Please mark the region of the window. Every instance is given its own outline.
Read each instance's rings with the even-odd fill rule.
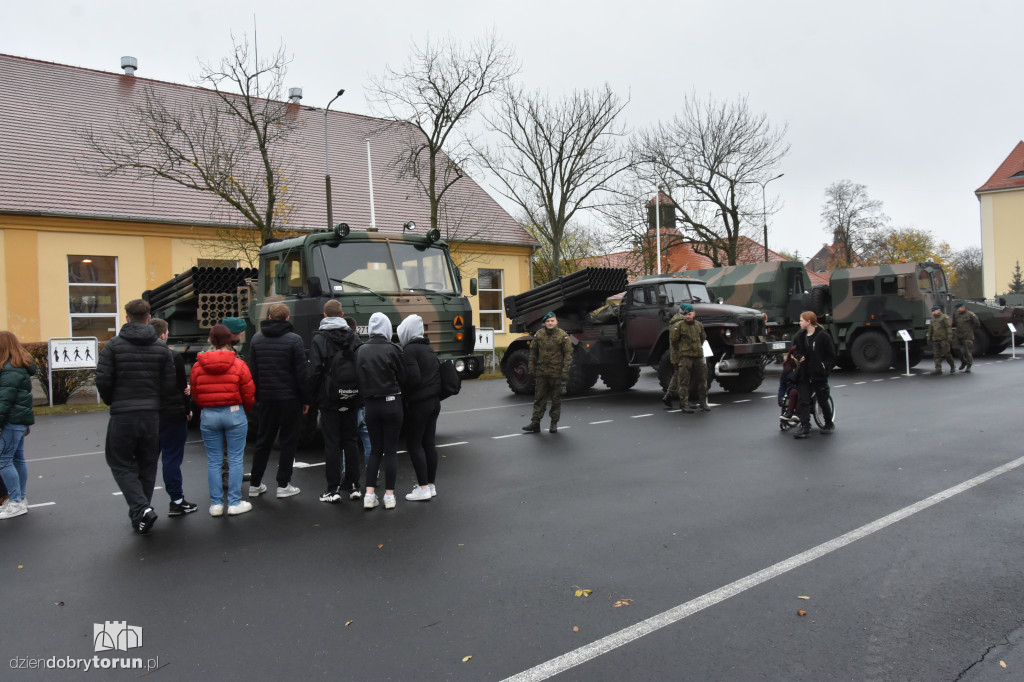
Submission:
[[[68,293],[69,301],[70,333],[72,337],[95,336],[100,341],[106,341],[116,335],[119,321],[119,310],[117,294],[117,258],[108,256],[68,255]]]
[[[875,292],[874,279],[868,279],[864,280],[852,280],[852,296],[865,296],[874,295]]]
[[[888,276],[881,279],[881,294],[886,295],[894,295],[898,294],[898,284],[896,276]]]
[[[480,321],[479,326],[483,328],[493,328],[496,333],[505,333],[503,302],[503,271],[499,269],[480,269],[478,271],[479,313]]]
[[[281,263],[280,256],[271,257],[266,259],[264,269],[264,295],[269,296],[298,293],[302,291],[301,262],[300,254],[297,250],[286,254],[284,263],[286,291],[280,292],[276,291],[276,278],[278,265]]]

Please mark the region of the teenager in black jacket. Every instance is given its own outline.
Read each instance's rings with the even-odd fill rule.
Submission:
[[[416,475],[418,484],[405,498],[410,501],[428,501],[436,495],[435,482],[438,460],[435,441],[437,420],[440,412],[440,396],[441,392],[440,363],[425,334],[422,319],[419,315],[411,314],[398,327],[397,334],[405,356],[415,367],[415,379],[408,381],[404,394],[406,405],[405,421],[407,446]]]
[[[810,420],[811,396],[813,391],[826,422],[821,431],[825,435],[834,431],[833,416],[830,403],[830,393],[828,378],[835,363],[836,354],[834,344],[828,331],[818,324],[816,314],[811,311],[804,311],[800,317],[801,331],[793,338],[796,349],[794,356],[798,362],[797,374],[798,378],[798,399],[800,426],[793,438],[806,438],[810,432]]]
[[[382,457],[385,465],[385,488],[384,503],[385,509],[393,509],[396,505],[394,490],[397,477],[397,445],[403,419],[403,412],[401,400],[402,388],[406,381],[406,369],[401,349],[391,342],[392,332],[391,322],[384,313],[374,312],[369,321],[369,340],[360,347],[356,359],[360,395],[365,403],[365,416],[371,443],[371,451],[366,472],[366,492],[364,496],[364,509],[372,509],[379,505],[375,490]]]

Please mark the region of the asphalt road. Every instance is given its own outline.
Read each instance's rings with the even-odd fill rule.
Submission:
[[[151,536],[135,536],[102,454],[106,414],[41,417],[27,441],[31,512],[0,524],[3,680],[136,679],[148,670],[80,669],[138,657],[151,670],[146,679],[259,680],[1024,680],[1024,460],[1020,449],[1020,389],[1024,362],[1008,355],[978,361],[971,376],[834,375],[837,432],[797,441],[778,429],[775,374],[753,395],[713,393],[711,414],[668,412],[661,404],[654,374],[645,373],[636,389],[618,395],[599,388],[563,403],[562,431],[523,435],[530,401],[511,394],[502,381],[470,382],[443,406],[437,441],[443,445],[436,499],[422,504],[403,500],[413,481],[411,467],[402,455],[397,510],[364,512],[360,503],[322,504],[322,453],[305,451],[293,482],[303,489],[297,497],[277,501],[271,494],[256,500],[253,513],[212,519],[206,512],[205,455],[196,432],[186,452],[186,494],[201,511],[182,518],[166,518],[167,495],[158,489],[153,504],[161,516]],[[144,645],[127,651],[93,651],[96,623],[125,622],[142,630]],[[79,670],[24,668],[33,665],[78,664]]]

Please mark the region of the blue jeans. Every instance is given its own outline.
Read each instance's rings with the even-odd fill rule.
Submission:
[[[188,432],[188,420],[184,416],[176,420],[170,420],[168,424],[161,423],[161,429],[159,433],[164,487],[172,502],[177,501],[184,498],[181,468]]]
[[[358,409],[358,414],[357,425],[359,437],[362,443],[364,454],[364,468],[369,462],[371,447],[371,443],[365,417],[365,406]]]
[[[12,501],[20,502],[26,496],[27,468],[24,453],[24,441],[26,426],[9,424],[0,431],[0,474]]]
[[[208,461],[208,483],[210,492],[211,504],[223,504],[224,494],[221,469],[224,456],[224,440],[227,442],[228,476],[228,487],[227,494],[229,507],[241,503],[241,488],[243,473],[243,460],[248,424],[244,410],[240,405],[232,406],[204,407],[202,412],[200,429],[207,453]]]

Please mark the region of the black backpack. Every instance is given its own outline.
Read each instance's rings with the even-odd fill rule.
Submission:
[[[439,372],[441,388],[440,399],[443,400],[453,395],[457,395],[461,389],[461,379],[451,359],[440,362],[440,368]]]
[[[350,344],[339,346],[328,340],[327,343],[334,351],[326,363],[326,387],[327,395],[330,400],[347,401],[358,397],[358,378],[355,363],[355,354]]]

